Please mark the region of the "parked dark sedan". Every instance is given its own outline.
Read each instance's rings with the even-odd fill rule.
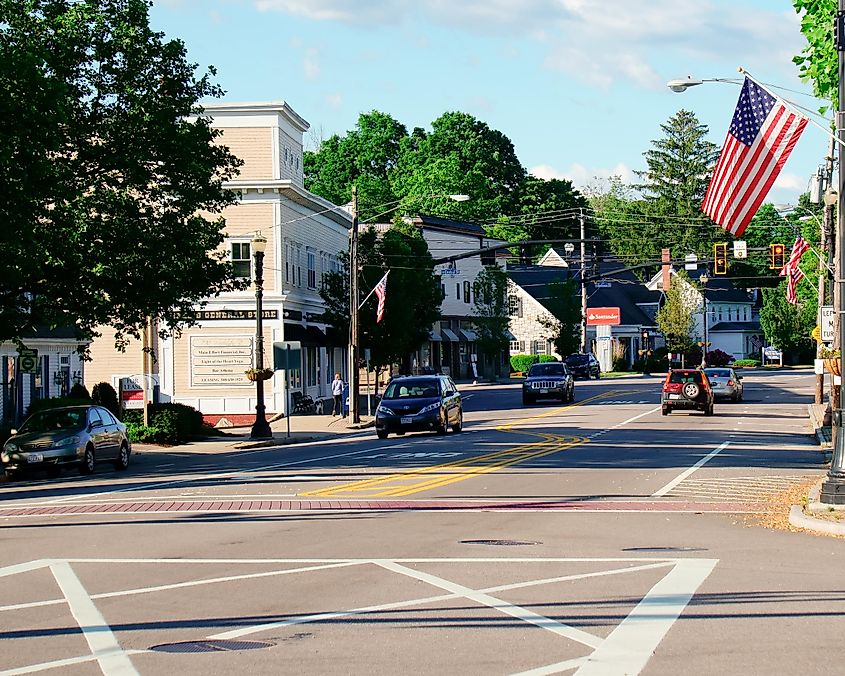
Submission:
[[[589,379],[592,377],[599,380],[601,370],[597,358],[591,353],[574,353],[565,358],[565,364],[575,378],[582,378]]]
[[[570,402],[574,400],[574,382],[571,374],[565,364],[558,362],[545,362],[531,366],[522,387],[522,399],[523,405],[531,404],[540,399],[558,399],[565,402]]]
[[[77,466],[82,474],[92,474],[98,460],[111,460],[117,469],[122,470],[128,467],[131,451],[131,445],[127,435],[125,425],[117,420],[107,409],[97,406],[72,406],[45,410],[34,414],[27,419],[19,430],[13,430],[13,436],[6,441],[0,454],[0,462],[7,476],[11,477],[20,472],[30,469],[45,469],[51,474],[57,474],[64,466]]]
[[[383,439],[391,432],[401,434],[410,431],[433,431],[444,435],[449,427],[455,432],[460,432],[462,428],[462,402],[456,386],[450,377],[441,375],[396,377],[387,385],[376,412],[375,425],[378,438]]]

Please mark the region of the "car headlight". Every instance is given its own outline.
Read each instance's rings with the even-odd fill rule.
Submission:
[[[424,407],[420,412],[421,414],[431,412],[439,409],[442,403],[438,402],[435,402]]]
[[[381,413],[383,415],[394,415],[394,414],[393,410],[388,408],[384,406],[379,405],[377,408],[377,413]]]
[[[0,462],[6,463],[9,462],[10,458],[9,454],[5,448],[0,452]]]
[[[3,451],[4,455],[8,453],[15,453],[19,451],[19,449],[17,445],[13,443],[7,443],[4,448]]]
[[[78,445],[80,440],[78,436],[72,436],[57,441],[53,443],[53,447],[57,448],[61,448]]]

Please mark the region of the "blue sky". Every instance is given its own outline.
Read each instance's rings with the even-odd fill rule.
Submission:
[[[570,178],[579,188],[600,187],[610,174],[633,182],[633,171],[645,168],[642,154],[662,132],[658,126],[683,107],[694,112],[710,129],[710,139],[721,146],[735,106],[739,87],[721,83],[706,84],[677,95],[664,86],[674,77],[736,77],[740,65],[761,81],[809,93],[809,87],[800,83],[791,60],[803,47],[798,18],[789,0],[158,0],[152,11],[153,27],[185,41],[190,59],[201,65],[214,65],[228,102],[284,100],[312,125],[307,143],[353,128],[359,114],[374,109],[388,113],[408,127],[427,127],[446,110],[468,111],[511,139],[522,164],[537,176]],[[827,136],[810,124],[803,135],[768,200],[794,204],[827,151]],[[779,92],[814,110],[821,104],[809,97]]]

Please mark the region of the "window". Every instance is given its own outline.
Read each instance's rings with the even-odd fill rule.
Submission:
[[[240,242],[234,241],[231,243],[230,258],[233,268],[233,273],[236,278],[251,278],[251,244],[247,241]]]
[[[307,284],[309,289],[316,289],[317,285],[316,260],[316,256],[314,252],[308,250],[307,255]]]
[[[514,317],[522,317],[523,315],[522,301],[518,296],[514,295],[508,295],[508,306],[509,316]]]
[[[521,340],[515,340],[510,342],[510,353],[523,353],[524,349],[525,341]]]
[[[442,299],[445,299],[447,295],[447,289],[445,284],[441,283],[441,293]]]
[[[302,247],[297,244],[295,252],[295,259],[294,278],[293,283],[297,286],[302,287]]]
[[[318,355],[318,348],[312,346],[308,346],[305,348],[306,356],[306,387],[312,387],[319,384],[319,378],[318,374],[319,370]]]
[[[292,269],[293,265],[292,252],[292,246],[290,242],[285,242],[285,284],[293,284],[293,274]]]
[[[458,281],[458,283],[456,283],[456,297],[459,301],[461,298],[461,285]]]
[[[465,303],[471,303],[471,286],[469,281],[463,281],[463,287],[464,299]]]
[[[548,345],[546,340],[533,340],[532,343],[532,347],[531,354],[539,355],[543,355],[547,354],[547,349]]]

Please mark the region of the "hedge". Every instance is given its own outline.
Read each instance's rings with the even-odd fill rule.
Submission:
[[[741,359],[733,361],[733,367],[738,368],[744,368],[742,367],[751,368],[760,366],[761,361],[754,359]]]
[[[518,354],[510,356],[510,364],[513,372],[526,372],[534,364],[539,363],[540,359],[539,355]]]
[[[139,435],[143,432],[137,428],[149,430],[154,427],[157,436],[156,443],[178,444],[183,443],[192,437],[204,435],[203,414],[190,406],[178,403],[149,403],[148,408],[148,428],[143,428],[143,411],[135,409],[124,411],[123,419],[128,429],[131,422]]]
[[[539,355],[539,362],[541,363],[554,362],[558,362],[559,360],[555,357],[552,355]]]

